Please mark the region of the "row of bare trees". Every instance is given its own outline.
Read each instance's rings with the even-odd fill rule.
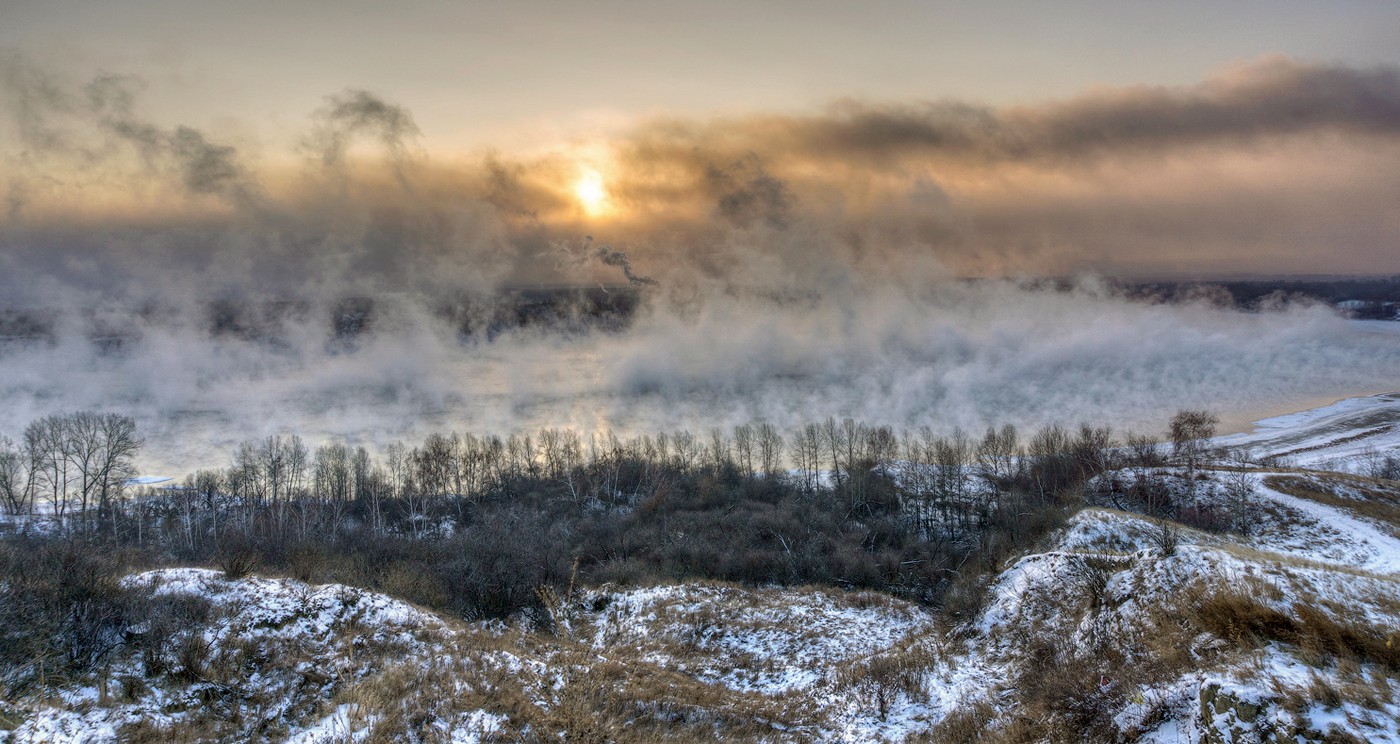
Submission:
[[[680,478],[727,473],[783,485],[808,494],[824,492],[839,496],[850,514],[898,513],[927,538],[955,537],[977,531],[1006,493],[1052,503],[1092,477],[1129,459],[1144,463],[1162,460],[1163,450],[1151,439],[1129,435],[1125,447],[1105,427],[1043,427],[1023,440],[1015,426],[989,427],[979,439],[958,431],[943,436],[929,427],[898,433],[889,427],[830,417],[784,434],[764,421],[698,436],[685,430],[623,439],[607,432],[586,436],[570,430],[549,429],[506,437],[432,433],[416,446],[394,443],[377,458],[364,448],[331,441],[311,449],[298,435],[278,435],[239,444],[227,469],[199,471],[167,493],[167,512],[183,525],[184,541],[192,545],[196,534],[232,521],[242,528],[264,519],[280,534],[305,534],[342,525],[352,503],[356,519],[373,532],[431,533],[482,498],[537,492],[578,504],[634,503],[669,491]],[[10,513],[26,513],[45,502],[58,518],[106,513],[133,473],[132,460],[141,445],[131,418],[80,411],[33,421],[19,446],[0,438],[0,497]],[[1208,413],[1182,411],[1172,422],[1173,451],[1189,468],[1198,466],[1215,421]],[[444,502],[454,513],[441,514]]]
[[[432,433],[416,446],[393,443],[378,458],[363,448],[330,442],[311,450],[299,436],[273,436],[239,445],[228,469],[195,473],[171,493],[188,542],[192,543],[199,510],[222,510],[204,521],[236,521],[243,528],[262,518],[278,533],[304,535],[340,526],[353,503],[355,519],[374,533],[403,532],[421,535],[439,530],[445,519],[461,523],[465,511],[484,498],[535,495],[579,505],[633,504],[671,492],[682,480],[728,474],[808,494],[827,493],[841,498],[849,514],[900,514],[928,539],[966,535],[982,527],[1001,496],[1014,491],[1048,503],[1134,452],[1120,447],[1107,428],[1047,426],[1023,441],[1015,426],[991,427],[978,439],[959,431],[943,436],[930,427],[899,433],[888,427],[832,418],[797,428],[787,436],[763,421],[697,436],[685,430],[623,439],[607,432],[584,436],[575,431],[551,429],[503,437]]]
[[[247,555],[300,578],[398,587],[411,599],[475,617],[504,616],[531,603],[537,587],[568,578],[574,565],[590,581],[639,581],[690,576],[759,583],[817,583],[882,589],[922,601],[967,602],[981,594],[975,577],[1032,543],[1085,501],[1085,484],[1104,472],[1136,463],[1132,471],[1158,470],[1170,450],[1140,436],[1120,445],[1106,428],[1047,426],[1023,435],[1013,426],[990,427],[980,436],[925,428],[908,431],[831,418],[784,432],[762,422],[698,435],[682,431],[627,438],[549,429],[506,437],[435,433],[412,445],[395,444],[378,453],[336,442],[310,445],[295,434],[268,437],[238,445],[225,468],[199,471],[178,485],[144,489],[127,498],[116,497],[131,471],[130,454],[108,470],[106,492],[77,445],[91,417],[75,414],[36,422],[27,440],[40,444],[51,427],[68,428],[57,471],[36,446],[9,445],[0,472],[0,490],[19,512],[53,501],[52,483],[64,483],[53,512],[89,529],[68,534],[96,538],[158,561],[219,562]],[[1184,437],[1176,455],[1184,461],[1193,440]]]
[[[43,417],[29,423],[19,444],[0,435],[0,499],[9,514],[28,514],[43,506],[62,521],[72,516],[81,521],[110,510],[134,474],[134,459],[143,444],[130,417],[115,414],[84,411]]]

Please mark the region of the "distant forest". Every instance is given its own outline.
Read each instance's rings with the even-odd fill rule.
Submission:
[[[428,310],[433,316],[457,329],[462,340],[490,340],[510,329],[536,327],[564,333],[624,330],[644,302],[641,292],[632,286],[506,287],[493,296],[440,297]],[[1120,279],[1113,285],[1128,298],[1151,302],[1183,302],[1203,297],[1247,311],[1260,309],[1271,301],[1308,299],[1333,305],[1350,300],[1368,304],[1348,311],[1354,317],[1391,319],[1400,311],[1400,275],[1363,278],[1331,277],[1225,281],[1134,282]],[[204,324],[211,336],[250,339],[279,339],[287,325],[313,320],[316,313],[324,313],[326,326],[340,343],[352,344],[356,336],[373,330],[381,311],[373,297],[344,297],[327,307],[315,307],[305,300],[285,299],[250,302],[234,299],[212,299],[203,308]],[[0,306],[0,341],[54,341],[60,325],[59,314],[51,309]],[[86,330],[93,342],[114,349],[135,336],[135,322],[126,326],[94,315]],[[136,309],[135,321],[153,320],[170,311],[154,304]],[[1064,279],[1040,281],[1039,286],[1068,291],[1075,283]]]
[[[1218,281],[1203,281],[1123,283],[1123,287],[1129,296],[1179,301],[1214,291],[1223,291],[1237,308],[1250,310],[1260,308],[1264,302],[1274,299],[1310,299],[1333,305],[1348,301],[1368,302],[1368,312],[1357,313],[1359,317],[1372,316],[1379,318],[1395,318],[1395,309],[1400,307],[1400,275],[1375,277],[1323,277]]]

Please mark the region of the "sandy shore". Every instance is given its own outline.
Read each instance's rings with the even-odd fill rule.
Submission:
[[[1253,432],[1257,421],[1277,416],[1329,406],[1341,400],[1395,392],[1394,388],[1378,388],[1342,395],[1321,396],[1244,409],[1231,413],[1222,413],[1217,433],[1222,435]]]

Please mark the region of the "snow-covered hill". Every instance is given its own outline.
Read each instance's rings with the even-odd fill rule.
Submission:
[[[1254,431],[1220,438],[1216,440],[1223,446],[1249,448],[1258,458],[1272,458],[1299,467],[1349,472],[1361,471],[1387,455],[1400,457],[1400,392],[1345,399],[1328,406],[1256,421]]]
[[[1140,468],[1099,478],[1158,478],[1170,488],[1188,489],[1200,510],[1224,504],[1249,517],[1243,528],[1209,531],[1104,506],[1084,508],[1032,552],[1014,559],[986,585],[985,601],[967,621],[952,625],[929,609],[875,593],[812,587],[756,589],[717,583],[580,589],[569,596],[542,595],[549,615],[513,625],[462,623],[362,589],[266,577],[229,578],[209,569],[169,569],[130,575],[125,584],[150,599],[152,623],[137,628],[103,674],[50,696],[8,701],[0,713],[15,724],[0,737],[16,742],[215,739],[314,742],[389,740],[455,741],[728,739],[778,741],[1058,741],[1058,731],[1099,731],[1104,742],[1400,741],[1400,483],[1358,475],[1363,458],[1400,450],[1400,396],[1377,396],[1265,421],[1251,434],[1222,438],[1221,444],[1248,445],[1267,463],[1203,469],[1193,481],[1177,468]]]

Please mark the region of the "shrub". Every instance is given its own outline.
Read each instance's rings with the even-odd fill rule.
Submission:
[[[34,538],[19,537],[6,541],[0,549],[0,644],[0,682],[15,695],[40,678],[62,678],[95,670],[109,653],[123,642],[123,631],[129,626],[134,607],[129,593],[117,581],[118,567],[108,547],[76,539]]]
[[[250,576],[258,566],[261,558],[252,550],[247,548],[237,548],[224,553],[218,559],[219,568],[223,571],[224,578],[231,581],[239,580]]]
[[[836,680],[839,687],[854,692],[861,705],[875,712],[882,721],[886,719],[894,702],[901,694],[921,703],[928,699],[924,687],[929,671],[936,659],[931,647],[912,639],[907,640],[894,648],[840,668]]]
[[[1200,628],[1237,645],[1256,646],[1271,642],[1278,642],[1294,646],[1322,661],[1345,660],[1377,664],[1393,672],[1400,669],[1400,645],[1391,634],[1360,622],[1339,620],[1312,606],[1299,604],[1285,612],[1237,589],[1227,588],[1210,592],[1190,605],[1194,621]]]
[[[1123,562],[1111,557],[1092,555],[1074,555],[1069,557],[1068,566],[1068,576],[1078,586],[1091,610],[1096,610],[1103,606],[1107,593],[1107,587],[1114,574],[1123,568]]]

